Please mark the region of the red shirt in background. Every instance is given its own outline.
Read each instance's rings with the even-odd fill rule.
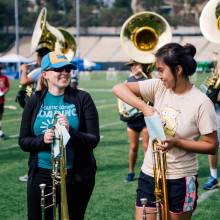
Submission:
[[[7,92],[9,88],[9,81],[7,76],[0,74],[0,95],[3,91],[4,94],[7,93]],[[5,101],[4,95],[0,96],[0,104],[4,103]]]

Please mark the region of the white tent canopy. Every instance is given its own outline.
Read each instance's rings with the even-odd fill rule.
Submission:
[[[6,54],[8,55],[1,56],[0,59],[0,63],[28,63],[33,61],[33,60],[22,56],[17,54]]]

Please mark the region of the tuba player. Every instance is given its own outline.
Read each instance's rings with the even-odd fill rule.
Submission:
[[[126,118],[127,126],[127,133],[129,141],[129,152],[128,156],[129,166],[129,170],[124,182],[128,183],[134,180],[135,174],[134,169],[136,162],[138,154],[139,140],[141,134],[143,152],[145,153],[147,151],[148,141],[148,134],[146,126],[144,119],[143,113],[138,110],[132,108],[132,109],[129,110],[135,113],[130,116],[131,117],[124,117]],[[149,72],[151,64],[141,64],[134,60],[130,60],[126,65],[130,67],[131,73],[131,74],[127,80],[127,82],[136,82],[144,80],[151,78],[151,73]],[[121,120],[123,116],[124,115],[122,115]],[[123,113],[126,114],[126,112]]]

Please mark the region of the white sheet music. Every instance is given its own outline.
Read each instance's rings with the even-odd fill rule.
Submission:
[[[60,131],[62,135],[62,139],[63,143],[62,143],[64,147],[65,149],[65,147],[68,142],[70,138],[69,132],[67,131],[66,127],[61,125],[57,122],[55,126],[56,130],[55,128],[55,137],[53,145],[54,149],[54,157],[56,157],[60,154],[59,139],[59,135],[58,130]]]

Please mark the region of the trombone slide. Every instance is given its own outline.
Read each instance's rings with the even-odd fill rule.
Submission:
[[[160,204],[163,204],[162,214],[163,218],[161,219],[166,220],[168,220],[169,209],[168,200],[168,193],[167,189],[166,172],[167,168],[166,157],[166,153],[161,151],[157,150],[157,146],[156,146],[159,141],[155,139],[152,141],[153,153],[152,157],[153,161],[154,179],[155,187],[154,192],[156,199],[156,219],[159,220],[160,220],[161,213],[161,209]]]

